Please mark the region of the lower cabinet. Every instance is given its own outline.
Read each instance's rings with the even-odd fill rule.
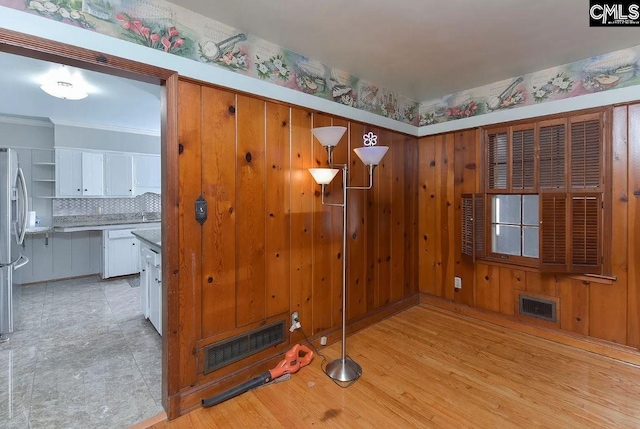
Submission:
[[[139,244],[138,239],[131,234],[132,229],[124,229],[122,230],[105,230],[103,233],[103,262],[102,277],[107,278],[138,273],[140,271],[139,262]]]
[[[160,335],[162,335],[162,276],[161,257],[160,253],[141,242],[140,253],[140,265],[141,303],[143,312],[146,318],[148,318]]]

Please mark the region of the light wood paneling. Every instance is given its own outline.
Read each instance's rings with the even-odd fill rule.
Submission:
[[[197,339],[201,337],[201,325],[195,321],[200,317],[200,311],[195,311],[200,305],[202,270],[201,247],[201,226],[195,221],[193,208],[196,200],[201,193],[202,137],[201,108],[201,86],[180,81],[178,114],[179,118],[179,141],[183,150],[179,157],[179,207],[183,208],[180,212],[179,233],[180,265],[180,288],[178,292],[180,329],[178,340],[180,344],[179,359],[180,367],[171,369],[180,373],[179,387],[189,385],[196,381],[196,363],[192,355]]]
[[[500,267],[492,265],[480,264],[476,264],[476,305],[481,308],[488,310],[496,311],[496,312],[500,310],[500,282],[501,278],[500,271]]]
[[[462,236],[461,227],[462,223],[461,208],[461,195],[474,193],[476,186],[476,164],[475,160],[476,138],[476,134],[474,130],[455,133],[454,138],[454,231],[453,238],[455,261],[455,276],[461,277],[462,283],[462,289],[455,290],[455,301],[469,305],[474,305],[474,282],[475,280],[473,263],[467,260],[462,258],[461,248],[462,246]]]
[[[562,329],[577,333],[584,335],[589,335],[589,314],[590,292],[589,285],[586,281],[567,279],[560,279],[558,285],[561,308],[560,315],[561,318],[560,323]]]
[[[290,288],[291,298],[291,311],[298,311],[301,323],[306,329],[313,330],[312,302],[313,260],[313,207],[316,185],[307,169],[313,167],[311,127],[311,114],[303,110],[291,108],[291,246],[290,279],[292,287]],[[298,330],[291,335],[291,342],[300,342],[303,334]]]
[[[403,240],[405,244],[404,254],[405,264],[404,268],[405,276],[404,296],[407,297],[419,292],[418,269],[418,238],[419,234],[418,199],[418,171],[419,155],[418,138],[405,137],[405,202],[404,206],[405,214],[405,218],[404,222],[405,228]]]
[[[288,311],[290,303],[290,233],[291,229],[290,202],[290,180],[291,168],[289,106],[267,102],[266,107],[266,179],[265,187],[266,199],[266,228],[265,245],[266,265],[265,269],[266,293],[266,317],[271,317]]]
[[[202,336],[206,338],[235,328],[236,286],[235,265],[236,171],[235,167],[236,153],[236,122],[235,113],[236,97],[234,93],[203,87],[202,92],[202,181],[202,194],[208,203],[208,218],[202,228],[203,247],[202,252]]]
[[[321,205],[321,188],[317,184],[314,188],[313,221],[313,287],[312,299],[313,305],[313,313],[312,333],[315,334],[328,329],[332,326],[331,294],[332,290],[332,260],[331,256],[332,246],[332,208]],[[314,167],[327,167],[327,152],[314,137],[313,144]],[[314,114],[312,120],[312,128],[331,126],[331,119],[324,115]],[[332,201],[330,194],[327,187],[325,192],[328,201]],[[334,182],[341,179],[335,177]]]
[[[265,144],[265,101],[245,96],[237,96],[237,122],[243,125],[237,128],[236,183],[236,274],[237,296],[243,298],[236,301],[236,316],[237,326],[243,326],[265,318]]]
[[[438,290],[436,286],[436,257],[437,240],[436,215],[436,204],[438,195],[436,188],[436,163],[435,152],[437,143],[435,137],[427,137],[419,140],[419,174],[419,193],[418,197],[419,213],[419,245],[418,249],[419,277],[419,287],[420,291],[431,295],[438,296]]]
[[[517,310],[514,307],[514,303],[517,292],[525,290],[526,273],[523,271],[504,267],[500,267],[499,270],[500,279],[499,290],[499,309],[500,313],[513,316]]]
[[[454,295],[455,245],[453,241],[453,235],[455,234],[454,215],[454,134],[447,134],[441,137],[440,144],[436,144],[436,243],[436,289],[438,296],[453,300]]]
[[[367,213],[365,205],[368,191],[358,190],[349,191],[348,207],[347,234],[348,257],[347,261],[348,271],[348,298],[349,306],[347,315],[350,319],[361,316],[367,312],[367,294],[366,269],[367,254],[365,229],[365,217]],[[368,173],[365,173],[365,166],[350,149],[349,154],[350,181],[349,186],[362,186],[368,182]],[[352,149],[362,145],[362,136],[364,132],[364,126],[360,124],[351,124],[349,140]]]
[[[350,352],[363,367],[363,378],[347,389],[339,389],[320,369],[320,359],[316,356],[311,365],[299,371],[288,381],[256,389],[211,408],[197,410],[172,422],[159,423],[155,428],[270,427],[473,427],[520,428],[524,427],[603,428],[636,427],[640,425],[640,406],[636,399],[640,393],[640,374],[636,367],[567,346],[477,320],[419,305],[356,334],[349,338]],[[330,359],[339,356],[340,350],[337,344],[322,350]],[[402,361],[403,365],[389,365],[390,356]]]

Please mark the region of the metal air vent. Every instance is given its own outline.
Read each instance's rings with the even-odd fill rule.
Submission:
[[[210,345],[204,348],[204,353],[205,358],[204,365],[204,374],[208,373],[254,354],[285,341],[284,321],[280,321],[243,334],[239,336],[233,337]]]
[[[528,316],[556,323],[556,302],[554,301],[531,297],[523,295],[519,295],[519,313]]]

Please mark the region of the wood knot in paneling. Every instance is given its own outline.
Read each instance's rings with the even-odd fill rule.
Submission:
[[[252,160],[252,154],[249,152],[247,152],[245,156],[246,161],[250,163]]]
[[[229,106],[228,110],[230,114],[235,114],[236,110],[235,106]]]

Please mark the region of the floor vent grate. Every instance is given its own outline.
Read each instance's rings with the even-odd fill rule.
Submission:
[[[208,373],[242,359],[285,341],[284,321],[280,321],[226,340],[206,346],[204,350],[205,354],[204,373]]]
[[[519,310],[520,314],[533,317],[547,321],[556,322],[556,302],[554,301],[531,297],[523,295],[519,295]]]

